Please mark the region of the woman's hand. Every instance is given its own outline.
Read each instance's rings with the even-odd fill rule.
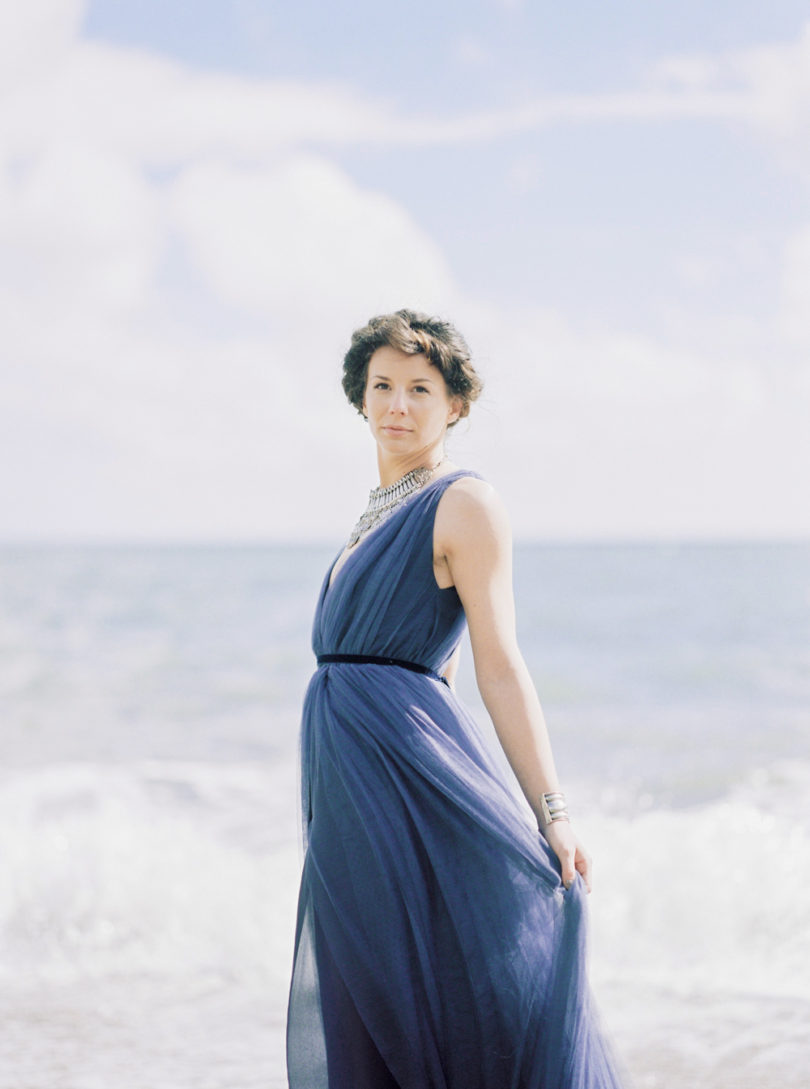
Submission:
[[[591,881],[592,861],[575,834],[569,822],[558,820],[545,826],[542,833],[560,861],[562,869],[562,881],[566,888],[570,888],[578,871],[589,893],[591,892]]]

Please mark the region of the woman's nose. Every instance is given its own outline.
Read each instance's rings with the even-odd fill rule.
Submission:
[[[407,399],[404,390],[399,390],[394,392],[390,405],[390,409],[392,412],[403,413],[407,412]]]

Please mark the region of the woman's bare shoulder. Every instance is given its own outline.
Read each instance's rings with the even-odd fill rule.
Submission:
[[[436,543],[447,545],[441,551],[446,551],[465,539],[509,535],[509,522],[505,507],[495,488],[488,482],[478,477],[465,476],[457,479],[447,486],[437,508],[435,529]]]
[[[487,481],[477,476],[468,475],[459,477],[448,485],[440,502],[440,507],[445,506],[448,510],[467,511],[485,511],[499,509],[503,509],[503,504],[495,488]]]

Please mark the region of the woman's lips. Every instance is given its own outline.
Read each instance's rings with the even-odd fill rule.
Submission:
[[[397,434],[405,434],[410,432],[410,429],[391,425],[385,425],[383,429],[386,431],[391,432]]]

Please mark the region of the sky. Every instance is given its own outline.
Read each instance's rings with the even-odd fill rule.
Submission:
[[[0,541],[340,541],[377,483],[373,442],[340,390],[341,361],[353,330],[375,314],[407,306],[451,319],[466,336],[485,384],[484,396],[448,443],[453,460],[480,471],[502,493],[519,539],[622,540],[807,537],[810,533],[810,17],[806,2],[551,3],[511,0],[395,4],[212,0],[30,0],[0,8]]]

